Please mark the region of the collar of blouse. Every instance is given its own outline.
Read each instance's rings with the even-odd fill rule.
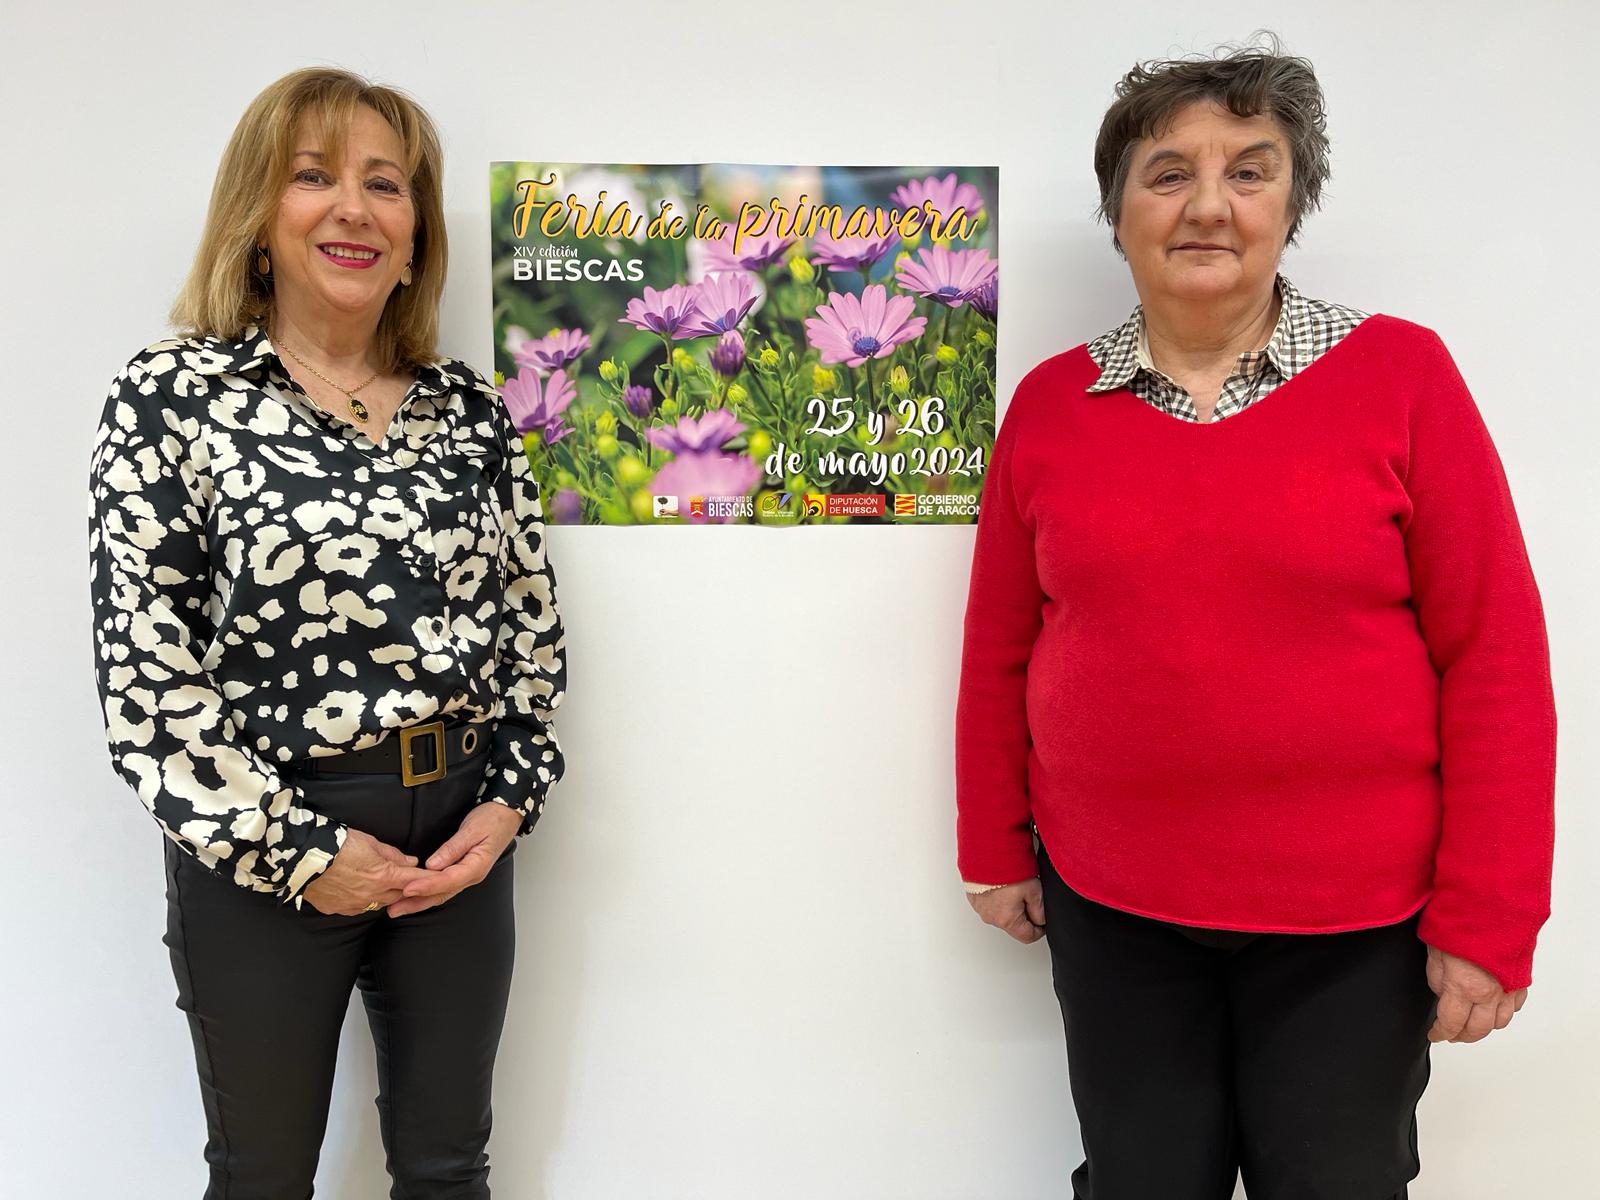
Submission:
[[[1278,321],[1264,351],[1283,379],[1288,380],[1308,365],[1316,357],[1314,339],[1309,333],[1312,320],[1311,305],[1287,278],[1279,274],[1276,282],[1283,303]],[[1144,343],[1143,308],[1139,306],[1111,337],[1111,343],[1102,351],[1103,370],[1087,391],[1094,393],[1110,391],[1127,385],[1141,367],[1141,349]]]
[[[235,340],[210,337],[200,339],[201,349],[190,368],[200,375],[236,374],[241,375],[256,369],[271,360],[277,363],[279,370],[286,374],[281,357],[271,343],[264,329],[251,324]],[[451,384],[446,375],[441,361],[416,367],[416,389],[423,395],[442,395],[450,390]]]

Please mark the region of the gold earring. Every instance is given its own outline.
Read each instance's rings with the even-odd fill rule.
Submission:
[[[408,262],[401,272],[400,279],[400,283],[404,286],[411,286],[413,279],[412,271],[410,262]]]
[[[259,274],[264,276],[270,274],[271,264],[264,247],[258,246],[258,255],[256,261],[256,268]]]

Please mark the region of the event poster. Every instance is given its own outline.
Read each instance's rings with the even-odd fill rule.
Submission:
[[[490,196],[496,381],[540,481],[547,521],[565,524],[957,524],[975,521],[995,428],[998,172],[994,167],[862,167],[491,163]]]

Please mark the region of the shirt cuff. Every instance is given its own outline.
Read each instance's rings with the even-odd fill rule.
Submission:
[[[967,895],[979,895],[1008,886],[1013,884],[989,884],[964,881],[963,885]],[[1013,882],[1027,882],[1026,879]]]
[[[542,797],[533,801],[531,807],[525,807],[514,802],[508,797],[501,795],[487,795],[479,798],[475,804],[497,804],[521,816],[522,822],[515,834],[519,839],[531,832],[538,820],[543,808]]]
[[[281,892],[282,902],[293,905],[297,910],[305,908],[304,892],[306,888],[326,871],[344,845],[348,827],[341,823],[329,822],[325,830],[318,830],[320,845],[310,845],[304,848],[290,870],[288,880]]]

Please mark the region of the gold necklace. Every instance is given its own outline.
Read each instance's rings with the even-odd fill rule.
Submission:
[[[367,380],[353,388],[346,388],[324,375],[275,336],[269,334],[269,339],[276,346],[282,349],[316,377],[345,395],[351,415],[359,422],[366,422],[370,417],[370,412],[363,402],[356,397],[355,393],[370,385],[378,376],[379,372],[375,372]]]

